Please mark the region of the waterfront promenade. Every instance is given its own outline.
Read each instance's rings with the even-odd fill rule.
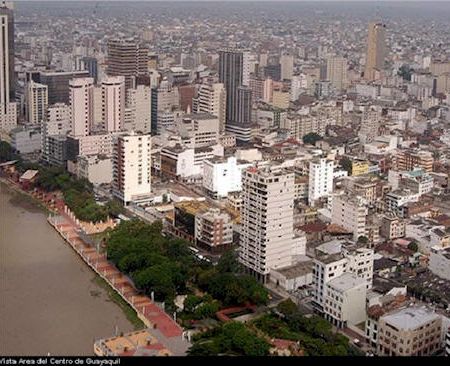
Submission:
[[[183,329],[166,313],[146,296],[139,294],[129,279],[107,260],[106,255],[98,253],[96,249],[86,243],[80,238],[75,225],[66,215],[59,215],[55,216],[49,215],[48,221],[87,264],[115,290],[136,312],[145,325],[151,328],[158,329],[166,338],[181,337],[183,333]]]

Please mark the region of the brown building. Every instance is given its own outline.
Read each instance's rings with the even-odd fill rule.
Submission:
[[[416,167],[422,168],[427,172],[432,172],[434,159],[431,152],[427,151],[415,150],[410,149],[408,150],[398,150],[396,155],[397,165],[397,170],[404,171],[412,171]]]

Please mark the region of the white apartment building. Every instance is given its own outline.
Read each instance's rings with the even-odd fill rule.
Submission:
[[[241,211],[241,230],[239,254],[239,259],[249,272],[265,283],[268,279],[271,269],[277,269],[293,265],[293,255],[305,255],[304,241],[295,237],[293,227],[294,223],[293,216],[294,192],[294,174],[285,170],[273,167],[262,168],[250,167],[243,172],[243,205]]]
[[[316,251],[316,258],[312,261],[314,262],[313,273],[313,284],[314,290],[313,301],[313,305],[320,313],[324,313],[328,289],[328,283],[332,280],[338,278],[346,273],[352,273],[360,278],[364,281],[367,290],[372,289],[374,251],[372,249],[355,246],[351,246],[343,247],[332,242],[322,244],[318,249],[319,252]]]
[[[220,131],[223,132],[225,128],[226,108],[226,91],[223,83],[212,83],[210,84],[201,84],[198,89],[197,106],[196,113],[207,113],[215,116],[219,118],[219,123]]]
[[[428,267],[431,272],[437,276],[445,280],[450,281],[450,248],[444,248],[435,246],[431,248],[429,264]]]
[[[353,239],[356,241],[361,236],[365,236],[366,230],[366,218],[368,209],[366,207],[362,198],[361,197],[348,194],[341,195],[333,196],[331,213],[332,217],[331,222],[344,228],[353,233]]]
[[[51,136],[61,135],[65,136],[70,132],[71,126],[70,111],[70,107],[63,103],[58,103],[53,105],[52,105],[47,108],[47,115],[45,119],[41,123],[41,132],[42,142],[41,151],[43,159],[48,162],[48,146],[48,137]]]
[[[312,160],[309,164],[309,185],[308,200],[310,206],[314,206],[314,202],[319,198],[328,196],[333,190],[333,179],[334,161],[324,158]]]
[[[125,106],[125,76],[110,76],[103,79],[101,84],[102,92],[102,118],[103,130],[109,132],[117,132],[122,130],[124,124]]]
[[[181,110],[166,110],[162,111],[158,111],[157,118],[157,128],[158,134],[162,134],[167,131],[172,130],[178,125],[181,120],[183,113]]]
[[[113,194],[126,204],[133,202],[138,203],[147,200],[151,192],[151,136],[138,134],[133,132],[128,135],[118,137],[115,141],[113,163]]]
[[[338,277],[333,279],[328,282],[325,300],[324,313],[326,319],[339,328],[347,327],[349,325],[355,325],[365,321],[366,317],[366,296],[367,292],[366,285],[366,281],[362,278],[352,273],[347,272]]]
[[[212,159],[216,156],[223,156],[223,146],[219,145],[194,149],[177,145],[175,146],[162,148],[160,153],[161,161],[161,173],[166,176],[173,178],[187,179],[191,177],[202,177],[203,171],[204,161]]]
[[[242,189],[242,171],[251,165],[251,163],[245,162],[239,162],[235,157],[223,158],[217,157],[203,162],[203,186],[208,193],[214,198],[226,198],[230,192],[240,192]]]
[[[139,85],[134,89],[129,89],[127,92],[127,108],[130,114],[130,119],[129,124],[125,125],[124,129],[128,131],[132,131],[132,130],[146,134],[151,132],[151,89],[148,87],[143,85]]]
[[[77,78],[69,81],[70,93],[71,129],[71,135],[76,137],[89,135],[94,122],[94,107],[93,103],[94,93],[94,78]]]
[[[78,156],[101,155],[111,156],[113,152],[114,148],[114,138],[121,133],[109,133],[101,132],[86,136],[72,137],[68,140],[76,140],[76,143],[78,151]]]
[[[26,90],[26,118],[29,123],[35,125],[40,125],[43,120],[45,119],[48,105],[48,87],[45,85],[37,83],[32,81],[28,83]]]

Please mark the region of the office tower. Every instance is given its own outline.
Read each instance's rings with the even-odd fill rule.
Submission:
[[[94,97],[94,89],[93,78],[78,78],[76,79],[70,80],[69,84],[70,88],[70,100],[71,122],[71,135],[75,137],[84,136],[88,136],[93,125],[94,115],[94,105],[93,101]]]
[[[384,67],[385,57],[385,24],[377,22],[369,22],[368,34],[367,49],[366,62],[364,76],[365,79],[371,81],[376,79],[376,73],[382,71]]]
[[[78,71],[88,71],[90,77],[94,78],[94,82],[96,85],[98,78],[98,62],[96,58],[94,57],[89,57],[85,56],[83,57],[77,57],[75,60],[75,70]]]
[[[224,84],[226,92],[226,124],[236,121],[237,111],[237,99],[238,87],[242,86],[243,80],[243,72],[244,54],[242,51],[231,49],[227,49],[219,51],[219,81]]]
[[[130,118],[129,116],[130,123],[125,125],[124,128],[129,131],[133,130],[145,134],[149,134],[151,131],[151,91],[150,87],[142,85],[138,85],[135,89],[129,89],[127,99],[127,108],[126,108],[129,112]]]
[[[133,76],[136,77],[140,75],[148,73],[148,62],[149,58],[148,56],[149,48],[139,44],[133,40],[119,40],[115,39],[108,42],[108,59],[107,74],[110,76],[125,76],[125,85],[126,91],[133,86]]]
[[[14,35],[14,8],[12,2],[7,2],[3,1],[0,5],[0,16],[2,16],[2,28],[6,26],[7,29],[6,32],[2,32],[2,38],[3,42],[7,41],[8,49],[8,54],[6,55],[3,50],[3,56],[5,64],[1,66],[3,70],[8,69],[9,98],[9,102],[15,102],[15,93],[16,89],[15,78],[15,58]],[[6,44],[3,43],[2,49],[6,47]],[[3,18],[4,15],[7,18]],[[2,87],[2,91],[4,90]]]
[[[247,86],[249,86],[250,75],[255,72],[255,68],[257,63],[257,55],[251,53],[247,51],[243,53],[243,70],[242,85]]]
[[[113,161],[113,194],[125,204],[132,202],[139,202],[143,199],[147,199],[151,192],[151,136],[138,134],[132,132],[128,135],[122,136],[118,136],[114,144]]]
[[[125,78],[122,76],[118,76],[114,77],[107,77],[102,80],[102,109],[103,113],[102,116],[103,130],[109,132],[117,132],[121,130],[124,122],[125,102]]]
[[[281,79],[284,80],[291,80],[293,75],[294,60],[293,55],[289,54],[282,54],[280,58],[281,72]]]
[[[48,105],[48,89],[46,85],[40,84],[32,81],[28,83],[26,91],[26,118],[28,123],[36,125],[39,125],[44,118],[45,118]]]
[[[297,243],[294,237],[293,225],[294,189],[294,173],[270,167],[263,168],[249,167],[242,173],[243,205],[241,211],[241,228],[239,255],[239,260],[245,267],[247,271],[254,275],[262,282],[266,282],[271,269],[275,269],[290,266],[293,261],[293,256]]]
[[[333,177],[334,165],[333,161],[323,158],[315,159],[310,161],[309,168],[309,185],[308,200],[310,206],[314,206],[314,202],[319,198],[328,196],[333,190]]]
[[[373,142],[375,138],[379,135],[379,130],[381,118],[381,111],[376,109],[372,107],[368,107],[363,113],[361,119],[361,126],[359,131],[358,136],[362,144]]]
[[[49,71],[41,71],[30,75],[33,81],[42,84],[47,85],[48,89],[48,104],[51,105],[57,103],[62,103],[69,104],[70,100],[70,92],[69,81],[73,79],[80,78],[85,78],[90,76],[88,71],[57,72]]]
[[[168,80],[163,80],[160,85],[160,86],[156,88],[152,88],[151,97],[151,131],[156,134],[160,129],[158,125],[158,115],[162,113],[171,112],[175,110],[179,109],[179,95],[178,88],[172,86]]]
[[[211,83],[209,84],[201,84],[198,89],[197,106],[196,111],[197,113],[202,112],[211,114],[219,118],[220,131],[224,131],[225,127],[226,115],[226,91],[223,83]]]
[[[326,79],[330,81],[333,86],[338,90],[342,90],[346,88],[347,82],[347,60],[342,57],[329,57],[327,60],[327,68],[326,66],[327,72]]]
[[[14,89],[14,41],[13,26],[14,28],[12,6],[4,3],[0,8],[0,18],[1,22],[0,26],[2,43],[0,47],[0,130],[9,132],[17,126],[17,109],[16,104],[14,101],[15,96]]]

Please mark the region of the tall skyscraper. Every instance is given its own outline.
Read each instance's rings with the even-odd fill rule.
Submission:
[[[69,84],[70,88],[70,100],[71,122],[71,135],[75,137],[89,135],[94,121],[94,105],[93,101],[94,97],[94,89],[93,78],[78,78],[76,79],[70,80]]]
[[[47,111],[48,103],[48,89],[46,85],[40,84],[32,81],[28,83],[26,91],[26,103],[27,101],[26,116],[27,121],[31,124],[38,125],[45,119]]]
[[[242,86],[243,80],[243,73],[244,55],[243,51],[232,49],[227,49],[219,51],[219,81],[224,84],[227,98],[226,109],[226,124],[237,121],[237,101],[238,87]]]
[[[149,50],[148,47],[141,45],[133,40],[116,39],[108,41],[108,59],[107,74],[110,76],[125,76],[125,85],[126,91],[133,86],[133,77],[148,73],[148,64],[149,58],[148,54]]]
[[[236,121],[239,126],[247,126],[251,124],[252,106],[252,92],[251,88],[244,86],[240,86],[237,91],[238,95],[237,102],[237,114]]]
[[[16,127],[17,123],[17,109],[15,101],[14,62],[14,25],[12,5],[4,2],[0,7],[0,34],[1,38],[0,51],[0,130],[9,131]]]
[[[385,56],[385,31],[386,25],[380,22],[369,22],[368,34],[367,49],[366,62],[364,76],[365,79],[371,81],[376,79],[376,74],[384,68]]]
[[[239,260],[251,274],[255,275],[261,282],[266,282],[271,269],[283,268],[293,264],[293,255],[300,255],[305,253],[304,243],[294,237],[294,220],[293,216],[294,198],[294,173],[273,167],[263,168],[249,167],[243,173],[242,179],[243,197],[243,205],[241,211],[241,232],[240,239]]]
[[[327,60],[326,75],[326,79],[330,81],[334,88],[341,90],[345,89],[347,82],[347,60],[342,57],[329,57]]]
[[[8,17],[4,24],[2,19],[2,27],[7,24],[7,34],[2,33],[2,48],[6,47],[6,43],[3,43],[7,41],[8,48],[7,63],[7,67],[9,71],[8,75],[9,83],[9,102],[15,102],[15,58],[14,35],[14,19],[13,2],[7,2],[3,1],[0,5],[0,15],[4,15]]]
[[[107,77],[102,80],[102,116],[103,130],[110,132],[118,132],[123,128],[125,107],[125,78],[122,76],[117,76],[115,77]]]

